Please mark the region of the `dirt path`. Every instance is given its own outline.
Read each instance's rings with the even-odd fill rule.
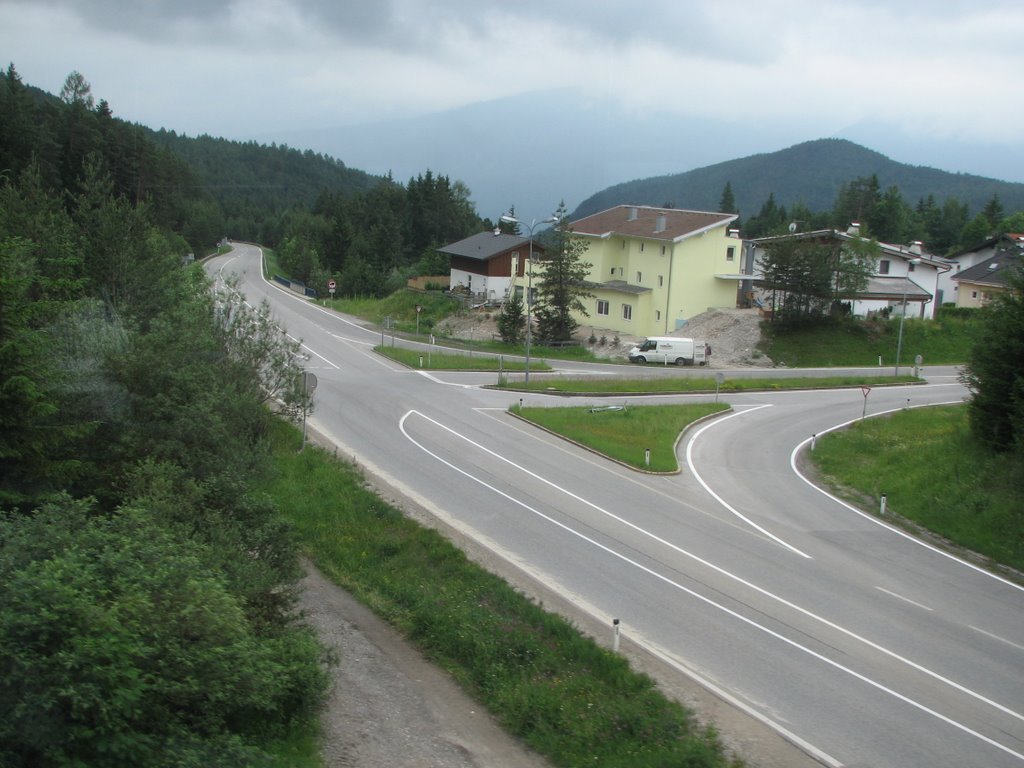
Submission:
[[[357,766],[361,768],[477,768],[490,765],[512,768],[543,768],[549,764],[507,734],[445,674],[426,660],[393,629],[307,563],[307,575],[302,584],[301,606],[324,643],[334,650],[339,660],[333,671],[333,688],[322,719],[324,734],[324,762],[330,768]]]

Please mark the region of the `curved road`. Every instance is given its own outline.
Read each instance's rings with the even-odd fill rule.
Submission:
[[[826,765],[899,766],[1024,767],[1024,589],[940,551],[838,501],[801,479],[796,450],[815,435],[860,416],[865,403],[860,390],[728,395],[735,412],[696,429],[681,446],[687,467],[677,476],[648,476],[625,469],[522,423],[504,413],[516,396],[479,388],[494,375],[409,371],[371,352],[381,334],[261,280],[258,248],[238,244],[234,252],[207,262],[209,273],[236,272],[250,301],[268,298],[281,325],[302,341],[318,379],[313,423],[348,455],[448,523],[603,621],[620,618],[624,634],[764,721]],[[867,412],[961,400],[967,394],[949,370],[924,386],[873,389]],[[566,405],[574,400],[527,394],[527,405]],[[680,402],[708,396],[672,396],[657,401]]]

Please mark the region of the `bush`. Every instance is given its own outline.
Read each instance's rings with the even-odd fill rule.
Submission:
[[[943,320],[954,318],[963,319],[973,319],[978,317],[979,309],[971,307],[959,307],[954,304],[943,304],[938,310],[936,319]]]
[[[177,539],[152,521],[144,509],[125,509],[113,517],[94,516],[89,504],[64,499],[27,516],[0,517],[0,579],[5,591],[0,627],[0,764],[13,768],[35,765],[145,766],[182,765],[254,765],[263,757],[252,744],[286,725],[293,717],[308,717],[319,706],[326,685],[319,646],[307,629],[282,628],[269,637],[256,635],[221,575],[205,566],[199,545]]]

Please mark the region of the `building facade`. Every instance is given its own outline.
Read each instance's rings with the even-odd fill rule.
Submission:
[[[525,237],[488,231],[476,234],[436,250],[441,253],[447,254],[451,260],[450,285],[452,289],[465,288],[478,301],[499,303],[504,301],[512,290],[520,291],[529,259],[530,241]],[[543,250],[535,240],[532,244],[534,258],[538,259],[543,256]]]
[[[938,257],[925,252],[920,241],[904,246],[877,242],[878,253],[873,272],[863,290],[848,298],[852,314],[863,317],[884,312],[900,315],[906,310],[906,316],[934,319],[941,301],[940,276],[950,269],[950,265]],[[845,231],[831,229],[802,232],[747,241],[751,274],[754,286],[761,285],[762,263],[766,250],[774,244],[795,240],[838,245],[856,240],[867,240],[860,232],[859,224],[854,223]],[[771,298],[765,298],[767,304]]]
[[[589,245],[582,259],[592,265],[588,279],[591,298],[585,300],[590,317],[576,319],[624,335],[641,336],[667,335],[683,329],[688,319],[711,308],[736,307],[738,282],[741,278],[741,242],[736,231],[729,229],[737,215],[637,206],[622,205],[574,221],[571,225],[573,237],[582,239]]]
[[[1005,233],[954,254],[947,259],[952,268],[944,277],[946,288],[944,301],[960,307],[982,307],[997,293],[1005,289],[1005,273],[1002,269],[1012,264],[1014,258],[1019,261],[1024,251],[1024,233]]]

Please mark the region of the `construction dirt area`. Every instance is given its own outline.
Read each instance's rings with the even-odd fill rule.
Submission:
[[[760,314],[758,309],[710,309],[691,319],[681,328],[665,335],[691,338],[705,341],[712,349],[709,366],[715,368],[758,367],[771,367],[774,363],[757,348],[761,337]],[[444,319],[435,328],[440,334],[463,340],[476,340],[498,338],[496,309],[477,309]],[[590,325],[583,325],[576,331],[576,339],[599,357],[625,358],[630,348],[644,338],[639,336],[631,336]]]

